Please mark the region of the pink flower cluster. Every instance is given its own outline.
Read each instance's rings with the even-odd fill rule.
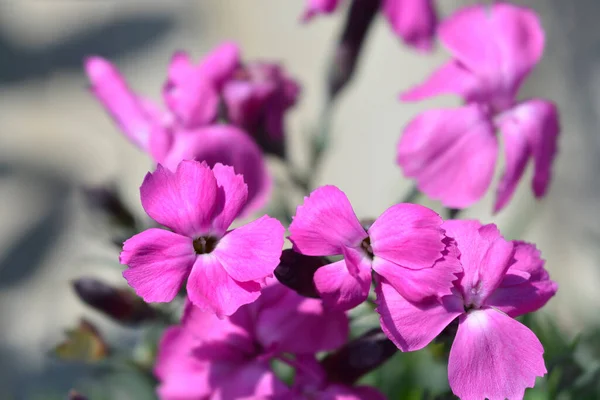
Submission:
[[[262,207],[268,199],[272,184],[264,160],[261,149],[279,155],[284,154],[284,115],[289,108],[294,105],[299,94],[299,86],[276,64],[258,62],[242,64],[239,48],[234,43],[224,43],[207,55],[198,65],[194,65],[186,53],[178,52],[172,57],[163,89],[163,98],[168,110],[162,109],[151,101],[133,93],[114,65],[101,57],[93,56],[85,60],[85,68],[92,85],[92,91],[111,115],[123,132],[132,142],[150,155],[154,161],[174,171],[181,160],[193,159],[206,162],[211,166],[220,163],[232,166],[237,174],[242,174],[248,187],[248,201],[245,211],[253,211]]]
[[[494,210],[499,211],[507,204],[524,172],[529,158],[533,159],[535,168],[532,186],[536,198],[546,193],[550,180],[552,162],[555,155],[559,124],[557,110],[552,102],[542,99],[532,99],[522,102],[515,101],[518,89],[542,56],[544,44],[544,35],[538,17],[533,11],[506,3],[495,3],[492,7],[475,6],[462,9],[441,24],[438,31],[440,39],[454,58],[438,69],[426,82],[401,95],[404,101],[413,101],[447,93],[459,95],[466,103],[460,108],[426,110],[407,125],[398,146],[397,161],[406,176],[415,178],[419,189],[431,198],[438,199],[447,207],[466,208],[478,201],[488,190],[495,171],[499,148],[496,130],[500,131],[505,148],[505,170],[497,189]]]

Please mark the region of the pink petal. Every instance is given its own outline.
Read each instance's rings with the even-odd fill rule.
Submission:
[[[115,66],[101,57],[93,56],[85,59],[85,69],[91,84],[91,90],[110,114],[123,132],[131,141],[143,150],[149,150],[151,132],[161,130],[160,122],[155,115],[149,114],[143,103],[131,90]]]
[[[217,202],[217,184],[214,174],[206,164],[195,161],[183,161],[178,164],[175,172],[171,172],[159,164],[155,172],[147,174],[140,189],[142,205],[149,216],[157,222],[169,228],[178,233],[192,237],[206,233],[211,225],[214,212]]]
[[[218,213],[213,219],[212,225],[213,229],[217,231],[219,236],[223,235],[232,223],[242,211],[247,201],[248,193],[248,188],[244,181],[243,176],[236,174],[233,167],[217,163],[212,168],[218,187],[218,203],[217,207]]]
[[[344,312],[327,309],[320,300],[307,298],[302,296],[282,285],[277,283],[264,289],[261,298],[269,296],[272,291],[282,292],[277,301],[269,307],[263,307],[258,315],[256,322],[256,338],[263,347],[277,353],[312,354],[322,351],[334,350],[344,344],[347,339],[349,331],[349,324],[348,319]]]
[[[227,80],[229,80],[238,68],[241,62],[240,48],[235,42],[227,41],[222,43],[202,58],[199,68],[200,72],[203,77],[211,81],[214,86],[220,91]]]
[[[329,255],[342,254],[342,247],[356,247],[368,236],[356,216],[346,195],[337,187],[328,185],[316,189],[304,200],[304,204],[298,207],[294,218],[290,226],[290,240],[298,251],[306,255]]]
[[[366,300],[371,284],[371,271],[370,264],[364,264],[360,266],[355,276],[349,272],[345,261],[343,260],[321,267],[315,272],[314,279],[316,288],[320,295],[325,306],[337,310],[349,310]]]
[[[546,374],[543,356],[543,347],[533,332],[517,321],[496,310],[487,308],[473,311],[461,316],[458,331],[450,352],[448,367],[449,383],[455,395],[465,400],[477,400],[487,398],[494,400],[523,398],[525,389],[534,386],[536,377]]]
[[[129,267],[123,273],[124,277],[137,294],[147,302],[168,302],[173,300],[190,271],[196,257],[191,239],[163,229],[151,228],[136,235],[125,241],[120,257],[120,263]]]
[[[446,246],[442,241],[445,232],[441,229],[442,219],[436,212],[426,207],[416,204],[405,203],[395,205],[387,209],[371,226],[368,231],[373,251],[376,258],[380,257],[388,261],[410,269],[430,268],[441,255]]]
[[[403,93],[400,97],[402,101],[417,101],[444,94],[455,94],[464,97],[468,97],[475,91],[478,84],[477,79],[471,72],[467,70],[458,62],[453,60],[445,64],[434,72],[424,83],[418,85]]]
[[[268,200],[272,189],[272,180],[267,168],[261,151],[257,144],[243,131],[235,127],[226,125],[214,125],[190,131],[182,131],[177,133],[174,144],[165,161],[167,167],[173,170],[181,160],[188,160],[192,159],[206,162],[210,167],[219,163],[233,167],[236,174],[242,174],[248,187],[248,199],[241,215],[245,215],[264,206]]]
[[[515,250],[513,243],[504,239],[494,224],[482,225],[477,221],[461,220],[445,221],[443,226],[448,236],[456,240],[460,254],[460,259],[464,272],[459,284],[462,289],[464,301],[467,306],[471,305],[478,307],[498,288],[507,270],[514,261]]]
[[[271,275],[279,263],[284,241],[285,229],[278,220],[265,216],[227,233],[219,242],[213,253],[229,276],[237,281],[245,282],[262,280]]]
[[[513,317],[536,311],[546,304],[550,298],[554,296],[558,288],[556,283],[550,280],[547,272],[544,268],[544,260],[540,258],[540,254],[534,245],[522,242],[515,242],[515,256],[516,262],[510,266],[501,284],[487,300],[485,304],[498,309]]]
[[[322,14],[329,14],[335,11],[339,4],[339,0],[306,0],[306,6],[305,11],[303,17],[303,21],[307,22],[317,15]]]
[[[432,0],[383,0],[382,10],[385,16],[392,27],[393,31],[399,36],[408,44],[422,51],[430,51],[437,24],[437,19]]]
[[[400,295],[396,289],[383,278],[379,278],[376,288],[378,306],[376,311],[380,314],[380,320],[383,331],[402,351],[413,351],[421,349],[431,342],[439,333],[459,315],[464,312],[460,300],[454,296],[445,296],[441,300],[435,299],[416,305],[410,302]]]
[[[544,34],[538,17],[533,10],[506,3],[495,3],[490,7],[479,5],[465,7],[439,25],[439,37],[455,58],[482,79],[482,84],[489,86],[491,90],[511,98],[515,95],[521,82],[540,59],[544,48]]]
[[[260,284],[255,282],[240,282],[236,281],[229,276],[217,258],[212,254],[206,254],[198,257],[193,267],[187,283],[188,296],[194,305],[203,310],[214,312],[218,317],[229,316],[236,312],[240,306],[254,302],[260,295]]]
[[[498,122],[500,129],[505,136],[510,135],[519,136],[526,141],[534,160],[535,166],[532,188],[537,198],[541,197],[546,193],[551,177],[552,164],[557,151],[557,141],[560,128],[556,106],[551,102],[539,99],[533,99],[520,104],[508,112],[501,115]]]
[[[324,391],[315,396],[315,399],[320,400],[385,400],[386,398],[383,394],[373,387],[363,386],[348,386],[340,384],[331,384],[326,387]]]
[[[285,393],[289,390],[285,384],[280,380],[270,368],[268,361],[251,361],[241,365],[236,368],[227,375],[226,380],[211,397],[211,400],[258,399],[268,399],[281,394]]]
[[[189,128],[201,126],[210,123],[216,119],[220,100],[218,93],[211,80],[203,76],[199,68],[193,65],[187,54],[182,52],[178,52],[173,55],[170,63],[166,82],[163,89],[163,98],[168,107],[175,116],[179,119],[180,123]]]
[[[440,109],[427,111],[414,118],[405,129],[398,146],[397,161],[406,176],[416,179],[418,188],[431,198],[441,200],[445,207],[464,208],[471,206],[485,194],[492,180],[497,158],[498,146],[493,127],[484,109],[475,104],[453,109]]]

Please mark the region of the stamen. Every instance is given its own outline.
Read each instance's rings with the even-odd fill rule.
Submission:
[[[209,236],[203,237],[196,238],[193,242],[193,246],[196,254],[207,254],[212,252],[216,247],[218,243],[218,239]]]

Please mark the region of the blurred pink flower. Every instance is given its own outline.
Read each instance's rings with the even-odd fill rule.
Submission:
[[[312,192],[298,208],[290,228],[290,238],[296,251],[309,256],[320,256],[343,255],[344,259],[317,269],[314,278],[315,285],[323,300],[329,306],[341,309],[350,309],[364,301],[367,297],[372,281],[372,270],[388,279],[408,299],[418,302],[429,296],[449,294],[459,266],[450,263],[438,264],[438,268],[433,268],[435,261],[441,258],[446,247],[444,232],[441,228],[442,220],[434,211],[420,205],[405,203],[389,207],[366,231],[361,225],[344,193],[335,186],[324,186]]]
[[[536,197],[542,197],[548,188],[559,128],[558,114],[554,103],[541,99],[533,99],[518,103],[516,97],[520,85],[542,56],[544,44],[544,34],[537,15],[531,10],[506,3],[496,3],[490,7],[480,5],[464,8],[439,26],[440,40],[455,58],[434,72],[427,81],[403,94],[401,100],[414,101],[442,94],[450,93],[460,95],[467,104],[462,107],[451,109],[439,109],[423,112],[407,125],[398,146],[397,161],[406,176],[415,178],[419,189],[430,197],[440,200],[446,207],[467,208],[477,201],[487,192],[493,177],[499,149],[495,131],[500,130],[504,142],[506,166],[497,190],[494,211],[500,211],[510,200],[530,158],[534,160],[535,166],[533,190]]]
[[[456,281],[451,295],[441,296],[426,303],[414,304],[404,298],[385,277],[381,278],[377,298],[382,327],[387,336],[403,351],[419,350],[427,345],[454,320],[458,317],[458,330],[450,352],[448,369],[450,385],[455,395],[462,399],[503,398],[522,398],[526,387],[534,387],[536,376],[542,376],[547,372],[544,363],[542,346],[534,333],[513,318],[540,308],[557,292],[557,285],[550,280],[538,251],[532,244],[506,241],[493,224],[483,226],[477,221],[457,221],[445,222],[443,226],[447,235],[455,240],[457,248],[450,253],[457,257],[462,267],[460,278]]]
[[[433,39],[435,35],[437,20],[435,9],[433,4],[433,0],[382,0],[382,11],[395,34],[399,36],[406,44],[422,51],[429,51],[432,49]],[[308,21],[317,15],[322,14],[329,14],[335,11],[340,3],[339,0],[307,0],[307,5],[303,17],[303,21]]]
[[[188,302],[180,326],[172,327],[166,331],[160,343],[155,369],[155,373],[160,382],[158,390],[161,399],[195,400],[204,399],[277,398],[276,395],[289,396],[289,388],[277,378],[271,369],[269,362],[284,355],[311,356],[317,352],[335,349],[344,343],[349,332],[348,319],[344,313],[325,309],[319,300],[305,298],[275,281],[263,289],[263,294],[256,302],[243,306],[230,317],[219,319],[214,314],[204,312]]]
[[[265,216],[236,229],[227,230],[246,203],[248,190],[241,175],[236,175],[233,168],[217,163],[211,170],[206,163],[195,161],[181,161],[173,173],[159,164],[156,171],[147,175],[140,189],[142,206],[150,217],[171,230],[150,228],[125,241],[119,262],[128,266],[123,275],[131,287],[147,302],[167,302],[173,299],[187,278],[187,295],[196,306],[221,316],[233,314],[241,305],[251,303],[258,298],[265,279],[271,276],[279,261],[283,246],[285,229],[278,220]]]

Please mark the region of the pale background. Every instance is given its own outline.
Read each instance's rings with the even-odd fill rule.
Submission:
[[[37,1],[0,1],[0,271],[0,398],[43,396],[50,385],[65,394],[78,371],[47,360],[46,353],[62,336],[62,331],[85,314],[113,338],[131,339],[134,334],[113,324],[80,304],[74,296],[68,281],[82,275],[91,275],[122,283],[116,253],[98,221],[89,215],[77,190],[83,185],[116,180],[131,206],[141,215],[137,189],[151,162],[124,139],[88,91],[80,63],[83,56],[93,52],[109,57],[120,67],[134,88],[158,100],[168,58],[175,49],[188,49],[196,59],[225,38],[240,42],[245,59],[281,60],[304,87],[300,104],[289,116],[290,151],[299,166],[305,161],[303,133],[314,124],[323,104],[322,85],[325,67],[342,21],[341,14],[303,26],[298,23],[304,0],[224,0],[146,2],[41,0]],[[523,96],[547,97],[559,103],[563,127],[553,186],[544,201],[534,202],[528,183],[523,182],[511,204],[498,216],[491,216],[491,195],[466,213],[485,222],[497,222],[508,236],[536,242],[561,290],[546,308],[572,334],[597,321],[599,310],[600,257],[598,246],[600,234],[600,139],[598,125],[600,105],[600,32],[597,27],[600,4],[595,0],[535,0],[518,2],[536,8],[542,15],[548,43],[544,59],[523,90]],[[452,98],[414,104],[402,104],[397,101],[398,92],[421,80],[447,57],[441,49],[428,57],[406,50],[393,35],[381,17],[372,31],[354,83],[340,98],[333,124],[333,144],[317,182],[337,185],[347,193],[360,217],[376,216],[404,194],[410,186],[393,162],[401,127],[418,112],[434,105],[455,104]],[[459,2],[439,0],[441,15],[448,15]]]

